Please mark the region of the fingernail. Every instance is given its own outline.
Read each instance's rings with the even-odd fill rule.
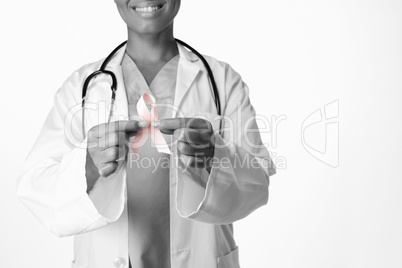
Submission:
[[[151,126],[155,128],[161,127],[160,126],[160,121],[155,121],[151,123]]]
[[[139,122],[138,125],[140,128],[145,128],[149,127],[149,122],[141,121],[143,122]]]

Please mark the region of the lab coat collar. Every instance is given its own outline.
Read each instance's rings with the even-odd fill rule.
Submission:
[[[180,57],[184,58],[188,61],[193,62],[197,62],[199,59],[196,55],[180,44],[178,42],[177,45],[179,52]]]
[[[185,95],[190,88],[201,69],[198,57],[193,53],[189,51],[183,46],[177,43],[180,56],[177,73],[177,80],[175,92],[174,105],[175,108],[171,116],[175,118],[178,113],[176,109],[180,108],[181,103]],[[126,45],[124,45],[111,60],[106,68],[115,73],[118,83],[116,93],[116,105],[114,114],[128,118],[128,103],[122,72],[121,63],[126,50]]]
[[[180,56],[178,68],[177,73],[176,88],[174,102],[174,110],[178,109],[172,113],[172,117],[176,117],[179,111],[180,106],[185,95],[190,88],[201,69],[198,63],[199,59],[195,54],[187,50],[186,48],[179,44],[177,44]]]

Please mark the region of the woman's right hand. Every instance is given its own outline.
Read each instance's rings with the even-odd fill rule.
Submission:
[[[98,171],[98,176],[107,177],[114,173],[118,168],[117,160],[126,156],[129,150],[128,148],[128,144],[130,137],[135,136],[137,132],[149,126],[149,123],[135,120],[129,121],[117,121],[98,125],[91,128],[88,133],[87,166],[86,164],[87,173],[92,169]],[[87,180],[89,179],[87,174]],[[94,182],[89,184],[94,184]]]

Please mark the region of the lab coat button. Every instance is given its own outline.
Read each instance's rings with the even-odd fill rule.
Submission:
[[[114,262],[114,266],[117,268],[124,268],[126,265],[126,261],[125,259],[121,257],[116,257],[118,258],[115,258]]]

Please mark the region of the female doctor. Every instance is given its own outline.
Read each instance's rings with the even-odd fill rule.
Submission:
[[[72,74],[55,94],[54,105],[47,118],[36,142],[25,162],[18,180],[17,192],[20,199],[47,229],[59,236],[75,235],[73,268],[108,268],[112,267],[155,268],[232,268],[239,267],[239,250],[234,240],[232,223],[245,217],[268,201],[269,176],[275,173],[269,154],[262,144],[255,119],[255,112],[249,100],[247,87],[239,75],[227,64],[205,55],[206,64],[194,53],[175,40],[173,33],[173,21],[180,8],[180,0],[115,0],[118,11],[127,25],[128,41],[113,54],[107,63],[103,73],[94,76],[88,83],[83,103],[82,92],[86,78],[100,69],[104,60],[84,66]],[[211,68],[218,91],[217,97],[212,90],[207,66]],[[111,93],[111,86],[114,82],[110,73],[115,75],[116,89]],[[220,101],[220,110],[215,104],[215,97]]]

